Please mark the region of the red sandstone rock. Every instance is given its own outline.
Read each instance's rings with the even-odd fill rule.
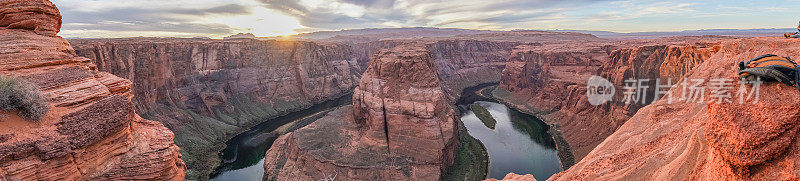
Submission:
[[[501,93],[500,99],[530,113],[537,115],[559,132],[568,145],[561,145],[560,150],[568,146],[574,155],[575,161],[579,161],[641,108],[652,101],[651,94],[645,104],[626,104],[622,102],[624,81],[628,79],[655,79],[660,78],[666,81],[671,78],[675,84],[683,74],[702,62],[719,49],[715,43],[723,39],[715,37],[685,37],[681,39],[640,40],[621,42],[567,42],[559,44],[538,46],[521,46],[516,48],[503,73],[501,87],[512,94],[504,98]],[[591,106],[586,97],[586,83],[594,74],[608,79],[618,87],[613,101],[600,106]],[[562,157],[562,161],[570,162],[569,158]],[[655,80],[648,85],[655,88]]]
[[[294,41],[167,39],[142,38],[136,39],[70,40],[78,54],[91,58],[101,71],[108,71],[118,76],[132,80],[136,85],[133,89],[135,110],[146,117],[163,123],[178,135],[177,143],[183,148],[190,169],[204,169],[207,173],[216,164],[220,163],[216,157],[207,157],[223,149],[219,146],[227,138],[269,118],[341,95],[354,88],[370,56],[381,50],[409,43],[420,43],[422,47],[430,52],[432,58],[439,67],[438,72],[444,83],[446,95],[454,98],[465,87],[490,82],[497,82],[513,47],[521,43],[516,42],[464,39],[420,40],[390,40],[353,44]],[[105,86],[111,84],[104,77],[97,76]],[[190,178],[202,177],[209,174],[201,173]],[[123,86],[127,83],[121,82],[110,87]],[[199,120],[196,115],[204,116]],[[187,110],[197,114],[192,115]]]
[[[679,102],[669,103],[665,98],[643,108],[615,132],[577,164],[568,170],[553,176],[551,180],[752,180],[800,180],[800,173],[797,168],[800,163],[800,145],[796,140],[800,122],[800,93],[793,87],[774,83],[761,86],[759,102],[738,102],[738,96],[735,96],[733,102],[707,102],[695,103]],[[794,57],[800,56],[800,41],[771,38],[754,38],[738,40],[728,40],[723,42],[718,52],[684,76],[683,80],[722,78],[735,80],[733,94],[736,95],[739,87],[736,72],[736,62],[768,53]],[[671,89],[672,95],[681,95],[683,89]],[[709,92],[705,92],[705,100],[711,100]],[[752,87],[746,86],[747,91]]]
[[[49,36],[55,36],[60,31],[61,23],[61,16],[59,11],[49,0],[2,0],[0,3],[0,23],[0,27],[6,27],[10,29],[21,29],[32,30],[38,34]]]
[[[265,162],[265,180],[310,180],[334,177],[338,180],[437,180],[453,162],[455,149],[457,145],[456,116],[442,87],[442,82],[430,53],[422,45],[410,44],[378,53],[370,64],[354,94],[354,106],[341,108],[310,125],[297,131],[280,137],[268,151]]]
[[[508,173],[502,180],[492,179],[488,179],[483,181],[536,181],[536,180],[533,175],[529,174],[523,175],[518,175],[514,173]]]
[[[367,136],[362,138],[388,145],[391,154],[413,158],[426,163],[445,163],[442,169],[446,168],[447,163],[452,161],[452,152],[455,148],[455,139],[456,131],[455,113],[449,105],[449,101],[443,90],[438,72],[429,52],[421,46],[412,44],[381,52],[376,55],[363,77],[353,96],[355,121],[365,132]]]
[[[149,119],[161,122],[175,132],[177,144],[183,148],[190,171],[189,179],[206,179],[220,161],[216,155],[224,148],[224,142],[229,138],[269,119],[308,107],[314,104],[337,98],[346,94],[355,87],[362,71],[358,66],[349,47],[339,44],[298,41],[255,40],[247,39],[219,40],[199,39],[140,38],[134,39],[76,40],[72,41],[79,55],[91,58],[101,71],[107,71],[117,76],[132,80],[134,86],[132,91],[135,110]],[[131,83],[110,75],[101,74],[96,77],[113,92],[120,92],[121,88],[129,87]]]
[[[183,180],[186,170],[177,147],[173,142],[173,134],[161,124],[140,118],[133,110],[129,92],[130,82],[95,70],[95,66],[88,59],[76,56],[71,46],[62,38],[55,35],[60,27],[60,16],[57,9],[48,1],[24,1],[6,0],[0,2],[0,37],[3,43],[0,47],[0,75],[19,77],[35,84],[50,97],[50,110],[40,122],[27,121],[13,113],[0,111],[0,136],[0,180],[106,180],[110,179]]]

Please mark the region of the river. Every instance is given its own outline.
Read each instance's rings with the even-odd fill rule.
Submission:
[[[521,175],[528,174],[532,174],[538,180],[546,180],[551,176],[561,171],[561,166],[553,139],[547,132],[548,128],[544,123],[532,116],[524,114],[509,108],[502,104],[484,101],[474,102],[487,109],[494,119],[497,121],[495,129],[490,129],[471,111],[467,111],[462,115],[461,119],[468,130],[469,134],[482,142],[487,149],[489,157],[489,163],[488,178],[494,178],[501,179],[508,173],[513,172]]]
[[[212,181],[261,181],[264,173],[263,167],[265,154],[277,137],[281,135],[303,127],[322,117],[331,111],[338,107],[352,104],[352,93],[339,98],[323,102],[306,109],[294,112],[277,118],[271,119],[254,127],[249,130],[234,137],[226,142],[226,147],[219,155],[222,159],[222,163],[211,176]]]
[[[492,116],[497,121],[495,129],[490,129],[479,120],[472,111],[466,110],[461,118],[470,135],[482,142],[487,149],[489,160],[488,177],[501,179],[508,173],[513,172],[519,174],[533,174],[537,180],[545,180],[554,174],[561,171],[561,167],[552,137],[547,133],[548,127],[544,123],[532,116],[524,114],[509,108],[502,104],[491,102],[472,92],[483,92],[487,85],[469,88],[459,101],[462,108],[473,102],[478,104],[487,109]],[[254,181],[261,180],[264,173],[263,165],[265,153],[279,135],[298,129],[320,118],[337,107],[352,104],[352,95],[349,95],[312,106],[313,107],[270,120],[258,125],[226,142],[227,146],[220,155],[224,163],[216,169],[210,180],[215,181]]]

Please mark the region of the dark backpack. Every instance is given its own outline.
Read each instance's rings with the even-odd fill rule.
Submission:
[[[788,57],[782,57],[771,54],[766,54],[747,61],[743,61],[739,62],[739,67],[738,74],[741,81],[753,81],[760,77],[762,81],[769,82],[780,82],[788,85],[797,87],[800,91],[800,66]]]

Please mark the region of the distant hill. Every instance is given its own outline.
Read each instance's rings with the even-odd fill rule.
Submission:
[[[621,33],[606,31],[596,31],[574,30],[553,30],[557,32],[574,32],[591,34],[603,38],[659,38],[677,36],[696,36],[709,35],[732,36],[754,37],[757,36],[781,36],[785,33],[797,32],[797,29],[793,28],[783,28],[779,29],[717,29],[695,30],[690,30],[674,32],[645,32],[625,33]]]
[[[257,38],[254,34],[250,33],[238,33],[240,34],[233,35],[226,37],[224,37],[225,40],[232,39],[247,39],[247,38],[251,39],[255,39]]]
[[[323,31],[308,33],[304,33],[296,35],[290,36],[291,38],[319,40],[340,41],[357,41],[361,42],[366,41],[374,41],[384,39],[404,39],[411,38],[434,37],[447,37],[463,35],[486,34],[484,33],[502,32],[500,31],[478,30],[447,28],[434,28],[417,27],[413,28],[382,28],[362,29],[358,29],[334,31]]]
[[[505,33],[513,33],[537,31],[544,32],[551,32],[574,33],[590,34],[600,38],[613,39],[650,39],[679,36],[701,36],[706,35],[729,36],[751,37],[764,36],[781,36],[785,33],[796,32],[796,28],[766,29],[719,29],[691,30],[672,32],[645,32],[623,33],[608,31],[566,30],[522,30],[502,31],[480,30],[461,29],[451,28],[436,28],[417,27],[413,28],[382,28],[356,29],[333,31],[322,31],[292,35],[287,38],[339,42],[349,42],[354,43],[375,41],[387,39],[439,38],[444,37],[465,37],[486,38]],[[286,37],[256,37],[251,34],[238,33],[224,39],[238,38],[275,39],[285,39]],[[531,33],[524,33],[518,35],[529,34]]]

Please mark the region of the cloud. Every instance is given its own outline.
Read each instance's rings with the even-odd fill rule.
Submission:
[[[147,32],[142,36],[154,35],[154,32],[166,32],[158,35],[170,33],[201,36],[205,35],[226,34],[231,34],[237,32],[235,28],[225,24],[204,22],[199,20],[207,17],[222,16],[243,15],[252,13],[252,8],[238,4],[209,3],[205,7],[201,6],[179,6],[175,7],[163,6],[143,6],[139,5],[121,6],[115,3],[126,4],[123,2],[111,0],[98,4],[97,1],[79,2],[68,0],[63,0],[59,1],[54,1],[59,7],[64,19],[64,24],[62,29],[77,35],[79,31],[130,32]],[[83,3],[95,4],[94,8],[84,8]],[[104,7],[107,9],[101,9],[96,7]]]
[[[498,1],[470,0],[449,1],[441,0],[329,0],[325,1],[317,0],[260,0],[265,7],[276,10],[298,19],[303,26],[321,29],[345,29],[373,27],[415,27],[426,26],[468,28],[487,28],[516,29],[520,22],[530,23],[551,21],[555,18],[561,18],[565,17],[564,11],[573,10],[586,5],[607,0],[575,0],[571,1],[555,0],[502,0]],[[319,6],[320,2],[324,2],[325,6]],[[346,12],[358,12],[351,14]]]
[[[93,36],[97,33],[107,36],[118,32],[127,36],[141,32],[142,36],[161,36],[173,34],[177,36],[198,36],[221,37],[241,32],[251,32],[259,36],[273,36],[324,30],[405,27],[431,27],[504,30],[521,29],[579,29],[583,30],[642,31],[680,30],[689,27],[715,28],[714,24],[727,23],[724,27],[751,26],[776,26],[777,18],[797,18],[789,10],[800,8],[793,3],[766,3],[746,1],[677,0],[669,1],[647,0],[168,0],[52,0],[60,8],[65,20],[63,28],[69,35],[78,37]],[[743,18],[752,22],[742,22]]]

